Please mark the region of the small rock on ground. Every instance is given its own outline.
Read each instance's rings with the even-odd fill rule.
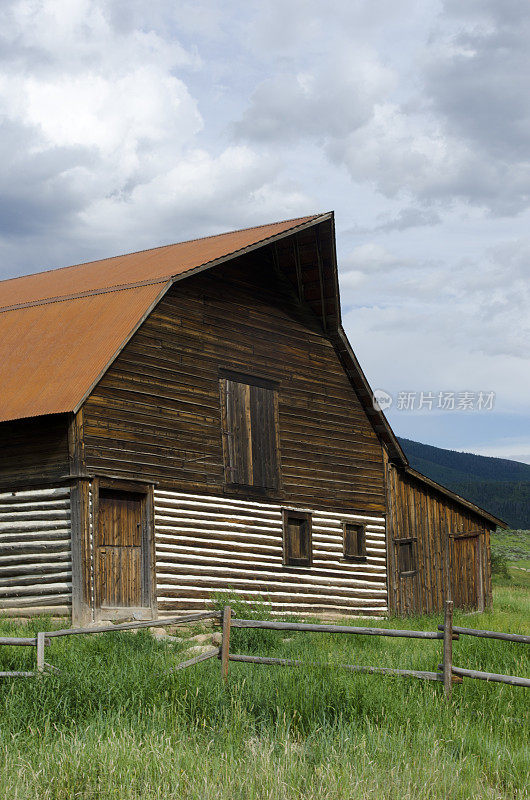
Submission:
[[[188,658],[192,658],[198,655],[202,655],[202,654],[213,650],[214,648],[211,647],[211,645],[198,645],[190,647],[186,650],[184,655]]]
[[[169,641],[179,643],[185,641],[185,638],[173,636],[167,633],[164,629],[160,628],[153,628],[152,633],[153,637],[160,640]]]
[[[212,634],[208,633],[203,634],[198,634],[189,638],[190,643],[193,643],[199,645],[205,644],[207,642],[211,642],[212,638]]]

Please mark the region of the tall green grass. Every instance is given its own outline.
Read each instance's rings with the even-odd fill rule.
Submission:
[[[530,567],[530,530],[505,530],[498,528],[491,536],[491,543],[492,555],[502,556],[509,562],[525,567]]]
[[[231,663],[228,683],[221,683],[219,662],[213,660],[171,675],[167,670],[181,659],[185,646],[156,641],[147,631],[55,638],[45,657],[63,671],[37,679],[0,681],[0,796],[14,800],[84,798],[240,800],[328,799],[519,798],[528,797],[529,748],[528,693],[525,689],[470,681],[455,687],[452,703],[444,701],[441,685],[411,679],[353,675],[333,666],[341,662],[434,670],[440,660],[441,642],[323,634],[294,634],[233,630],[232,651],[277,655],[328,664],[320,667],[286,668]],[[455,665],[530,676],[528,646],[464,637],[454,644]],[[480,615],[455,615],[455,621],[470,626],[527,633],[530,602],[524,591],[502,586],[496,589],[496,611]],[[1,648],[1,669],[31,669],[35,653],[25,648]],[[434,629],[441,617],[378,621],[383,626]],[[44,626],[42,620],[25,625],[3,622],[1,631],[23,636]],[[249,613],[268,614],[266,605]],[[236,614],[248,616],[249,610],[242,606]]]

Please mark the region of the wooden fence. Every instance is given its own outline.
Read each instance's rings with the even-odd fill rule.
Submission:
[[[266,665],[293,666],[330,666],[352,672],[384,675],[399,675],[434,681],[443,682],[445,694],[449,699],[454,683],[462,683],[464,678],[471,678],[530,688],[530,679],[526,678],[467,669],[453,665],[453,642],[463,635],[530,644],[529,636],[453,626],[453,601],[445,601],[444,625],[439,625],[437,631],[419,631],[342,625],[237,619],[233,617],[231,606],[225,606],[222,612],[209,611],[158,620],[139,621],[85,628],[73,628],[37,633],[36,637],[23,638],[9,637],[0,637],[0,645],[32,646],[36,648],[36,672],[0,672],[0,677],[31,677],[49,671],[57,671],[55,667],[45,661],[45,649],[55,637],[89,634],[188,624],[206,620],[213,620],[222,623],[222,645],[178,664],[170,671],[178,671],[212,658],[219,658],[221,662],[221,673],[223,680],[227,681],[230,661]],[[353,635],[376,636],[429,640],[440,640],[442,644],[442,660],[436,672],[349,664],[319,664],[291,659],[235,654],[230,652],[230,633],[232,627],[301,632],[327,632]]]
[[[11,646],[21,646],[38,647],[38,636],[33,637],[0,637],[0,645]],[[0,671],[0,677],[32,677],[38,673],[34,671]],[[41,639],[40,649],[43,649],[43,644]],[[44,644],[49,643],[45,639]]]
[[[92,627],[70,628],[37,633],[35,637],[24,638],[20,637],[0,637],[0,645],[15,646],[31,646],[36,648],[36,671],[23,672],[19,671],[0,672],[0,677],[32,677],[48,671],[58,671],[57,668],[45,661],[45,647],[50,645],[54,638],[66,636],[95,634],[147,628],[180,625],[206,620],[220,621],[222,616],[220,612],[212,611],[207,611],[183,616],[168,617],[158,620],[137,621],[117,624],[110,624]],[[191,665],[207,658],[218,657],[219,653],[219,648],[209,653],[179,665],[175,669]]]
[[[230,653],[230,627],[307,632],[330,632],[354,635],[368,635],[423,639],[438,639],[442,641],[442,663],[438,665],[438,671],[434,672],[347,664],[333,664],[329,666],[354,672],[385,675],[402,675],[428,680],[443,682],[446,696],[451,697],[453,683],[462,683],[464,677],[499,682],[522,687],[530,688],[530,679],[521,677],[465,669],[453,665],[453,641],[459,639],[460,635],[470,635],[521,643],[530,644],[530,636],[464,628],[453,625],[453,601],[446,601],[445,606],[444,624],[439,626],[437,631],[420,631],[303,623],[249,620],[232,618],[231,609],[228,605],[223,612],[223,634],[219,657],[221,661],[221,671],[223,679],[227,679],[230,661],[257,664],[286,666],[319,665],[296,660],[234,654]]]

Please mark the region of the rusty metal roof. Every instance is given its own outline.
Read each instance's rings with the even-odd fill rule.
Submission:
[[[93,385],[161,291],[159,283],[147,286],[97,294],[87,297],[31,306],[0,313],[0,421],[74,410],[80,400]]]
[[[12,279],[0,282],[0,422],[10,420],[76,410],[122,348],[175,278],[214,264],[324,219],[329,215],[314,215],[166,246],[135,253]]]
[[[77,265],[16,278],[0,282],[0,308],[52,299],[64,298],[75,295],[153,282],[161,282],[263,242],[270,238],[317,219],[324,215],[317,215],[226,233]]]

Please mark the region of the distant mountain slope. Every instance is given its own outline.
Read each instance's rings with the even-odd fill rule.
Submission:
[[[530,529],[530,465],[515,461],[447,450],[398,437],[401,445],[412,467],[504,520],[513,528]]]

